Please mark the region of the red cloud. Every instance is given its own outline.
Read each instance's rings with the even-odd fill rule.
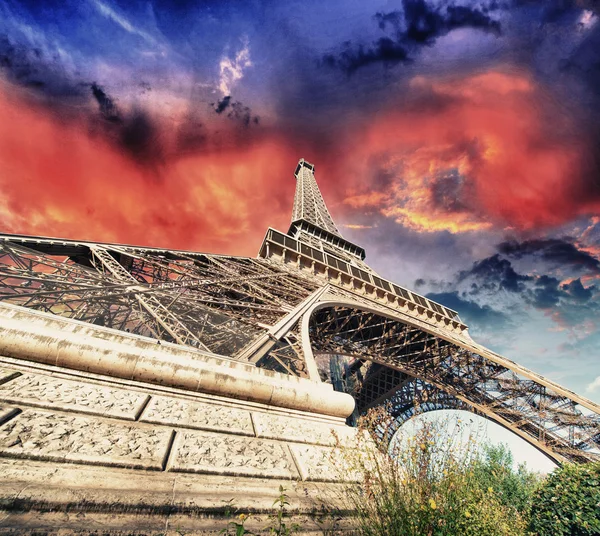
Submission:
[[[45,108],[24,100],[15,94],[13,89],[0,86],[0,215],[3,232],[30,234],[253,255],[257,252],[267,227],[272,224],[287,227],[294,187],[293,170],[298,158],[277,141],[265,139],[241,148],[170,157],[155,173],[128,158],[104,136],[90,133],[86,123],[76,119],[60,120]],[[283,196],[285,203],[278,202]]]
[[[342,206],[349,222],[357,212],[376,211],[416,230],[463,232],[506,226],[526,230],[557,225],[600,210],[598,196],[589,195],[583,168],[586,147],[573,124],[539,86],[523,72],[494,71],[456,79],[414,77],[398,104],[388,103],[384,111],[342,128],[327,147],[314,152],[299,152],[299,147],[311,147],[310,141],[271,134],[264,128],[262,137],[223,149],[196,149],[183,155],[167,150],[155,169],[142,165],[126,155],[102,129],[90,129],[87,119],[61,118],[0,83],[0,215],[3,231],[252,255],[256,253],[267,226],[287,229],[294,190],[293,170],[298,158],[305,157],[317,165],[317,178],[336,219]],[[169,129],[158,120],[164,147],[169,147]]]
[[[460,232],[497,227],[511,227],[524,230],[558,225],[581,215],[588,215],[600,210],[600,199],[587,197],[582,155],[587,150],[581,138],[575,134],[575,127],[559,108],[530,77],[522,73],[494,71],[460,79],[413,78],[403,101],[416,102],[414,106],[389,107],[363,127],[353,129],[356,134],[339,165],[336,176],[352,180],[344,203],[354,208],[363,207],[375,209],[407,226],[426,231],[446,230]],[[384,184],[380,185],[374,171],[387,177]]]

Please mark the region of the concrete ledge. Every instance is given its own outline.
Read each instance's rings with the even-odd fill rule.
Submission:
[[[338,417],[347,417],[354,410],[354,400],[350,395],[333,391],[330,385],[290,376],[262,369],[224,357],[177,345],[156,342],[150,339],[0,302],[0,354],[26,360],[77,370],[137,381],[268,404],[284,408],[311,412]]]
[[[177,530],[184,530],[185,534],[218,534],[235,515],[252,513],[251,521],[247,525],[250,530],[259,531],[269,523],[269,516],[275,512],[273,505],[279,494],[279,485],[283,485],[290,504],[285,510],[290,516],[287,521],[298,523],[302,528],[302,533],[321,533],[335,525],[349,527],[351,519],[343,509],[343,485],[282,481],[251,478],[163,473],[139,472],[123,469],[57,465],[38,462],[0,459],[0,534],[24,534],[40,530],[70,534],[69,529],[78,534],[93,534],[95,530],[102,534],[117,533],[135,534],[162,533],[177,534]],[[337,522],[340,512],[345,519]]]

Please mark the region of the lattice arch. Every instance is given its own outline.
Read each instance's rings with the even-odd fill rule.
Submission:
[[[418,325],[358,302],[342,299],[317,303],[303,318],[303,340],[311,343],[304,346],[309,360],[322,353],[351,357],[346,373],[353,376],[358,410],[362,411],[386,401],[396,401],[396,417],[401,417],[402,402],[405,412],[411,403],[424,404],[423,397],[435,392],[438,401],[431,409],[467,409],[494,421],[512,431],[557,462],[573,461],[580,462],[600,459],[600,406],[464,338],[458,338]],[[395,430],[391,429],[384,433],[390,439]]]

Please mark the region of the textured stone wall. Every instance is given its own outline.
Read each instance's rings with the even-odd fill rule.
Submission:
[[[336,424],[313,417],[278,413],[264,408],[253,409],[239,405],[195,400],[183,394],[166,396],[132,385],[128,388],[54,375],[5,367],[0,370],[0,413],[3,423],[0,427],[0,456],[14,458],[110,466],[150,470],[280,478],[294,480],[338,480],[345,475],[335,475],[335,467],[327,466],[337,444],[349,445],[356,440],[356,431],[342,424]]]

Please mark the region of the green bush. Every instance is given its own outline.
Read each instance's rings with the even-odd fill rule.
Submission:
[[[526,516],[530,510],[533,493],[541,481],[540,475],[528,470],[524,464],[518,466],[517,471],[513,469],[513,458],[510,449],[504,445],[483,445],[479,456],[473,460],[472,467],[473,477],[480,488],[485,489],[492,487],[496,492],[501,503],[505,505],[514,507],[521,515]]]
[[[600,462],[581,465],[567,464],[554,471],[538,489],[534,494],[530,517],[530,530],[538,536],[591,536],[600,534]]]
[[[365,481],[350,490],[347,496],[349,509],[356,512],[359,535],[364,536],[440,536],[444,535],[487,536],[521,536],[525,534],[526,522],[523,514],[528,508],[533,479],[523,467],[516,473],[512,468],[512,460],[506,449],[488,448],[480,456],[475,438],[470,438],[466,446],[462,440],[462,433],[459,429],[453,437],[448,438],[442,423],[429,423],[422,425],[415,435],[390,454],[386,451],[374,451],[368,463],[360,462]],[[375,423],[382,419],[370,417]]]

